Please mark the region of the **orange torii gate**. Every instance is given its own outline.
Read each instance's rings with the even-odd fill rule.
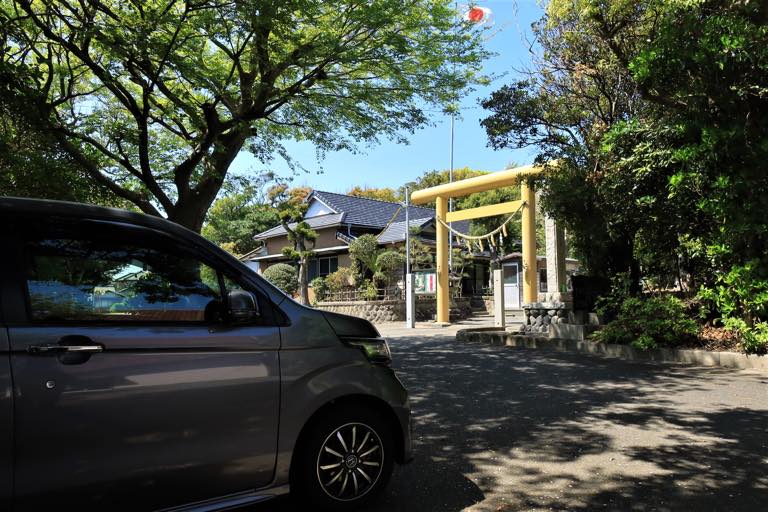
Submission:
[[[441,185],[411,193],[412,204],[424,204],[432,201],[436,201],[437,291],[437,323],[449,323],[449,276],[448,259],[449,251],[448,224],[452,222],[514,213],[522,208],[522,253],[523,275],[523,298],[525,303],[536,302],[538,295],[536,249],[535,192],[525,179],[542,173],[555,164],[548,164],[544,166],[531,165],[514,168]],[[521,188],[521,200],[480,207],[461,211],[448,212],[448,202],[450,198],[462,197],[471,194],[511,186],[520,183]]]

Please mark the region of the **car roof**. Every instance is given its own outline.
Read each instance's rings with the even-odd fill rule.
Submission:
[[[174,234],[188,237],[189,235],[200,236],[192,231],[177,224],[162,218],[121,209],[72,202],[44,199],[34,199],[0,196],[0,214],[18,214],[34,216],[55,216],[81,218],[122,222],[153,228]]]

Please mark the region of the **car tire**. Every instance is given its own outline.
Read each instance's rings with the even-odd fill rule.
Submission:
[[[291,490],[295,498],[316,509],[338,511],[354,510],[374,500],[385,488],[393,471],[394,444],[391,424],[380,413],[369,407],[344,405],[330,409],[310,425],[310,429],[295,458],[291,474]]]

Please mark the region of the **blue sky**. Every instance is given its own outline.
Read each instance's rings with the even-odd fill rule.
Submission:
[[[449,168],[450,128],[449,116],[435,113],[432,119],[434,125],[426,126],[409,136],[408,146],[387,141],[372,147],[361,147],[359,154],[345,151],[328,153],[323,161],[318,161],[312,144],[290,142],[286,145],[294,157],[308,172],[302,172],[294,178],[293,185],[310,187],[333,192],[345,192],[355,185],[396,188],[430,170]],[[461,119],[457,119],[455,129],[454,164],[455,168],[468,167],[492,171],[504,169],[510,162],[525,164],[531,162],[535,154],[535,149],[493,151],[487,144],[487,136],[478,122],[488,114],[478,105],[478,99],[487,97],[493,91],[517,78],[515,70],[528,67],[531,58],[528,43],[531,39],[531,24],[541,17],[543,9],[536,0],[494,0],[477,2],[479,6],[489,7],[493,12],[493,36],[485,42],[488,49],[497,54],[484,63],[487,74],[501,75],[488,86],[479,88],[461,101]],[[251,169],[261,170],[264,166],[243,152],[235,161],[231,170],[237,173],[244,173]],[[270,166],[278,175],[286,177],[292,174],[285,163],[276,159]]]

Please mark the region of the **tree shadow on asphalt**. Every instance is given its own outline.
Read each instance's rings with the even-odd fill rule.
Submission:
[[[681,393],[710,393],[713,386],[732,377],[732,370],[635,363],[578,354],[494,347],[472,343],[462,344],[448,338],[399,338],[391,342],[398,372],[411,394],[415,420],[415,462],[396,470],[392,483],[378,504],[366,510],[457,511],[477,505],[478,510],[548,509],[553,510],[765,510],[768,497],[768,410],[740,408],[726,402],[681,407],[676,398]],[[300,510],[288,498],[252,510]],[[767,379],[760,375],[744,373],[738,379],[764,389]]]

